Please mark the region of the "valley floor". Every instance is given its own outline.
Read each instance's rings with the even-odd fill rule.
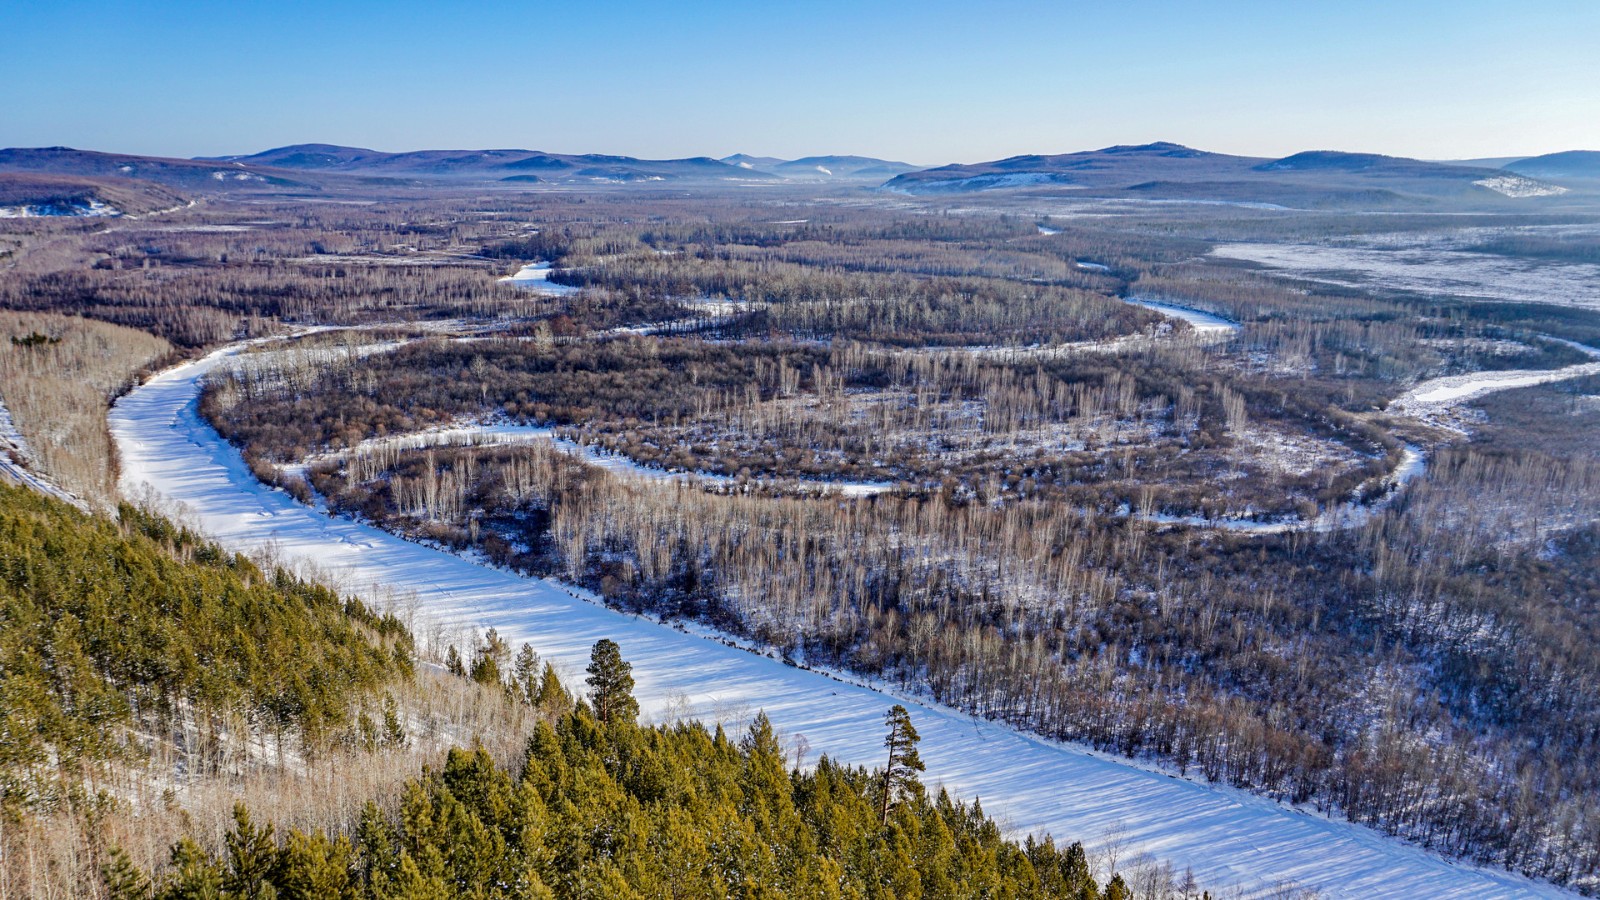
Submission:
[[[161,501],[231,549],[274,552],[287,564],[300,564],[347,592],[391,601],[401,615],[414,611],[416,632],[423,641],[453,640],[468,630],[492,627],[515,645],[526,641],[575,683],[596,639],[613,638],[632,663],[645,716],[659,721],[682,717],[742,724],[761,709],[783,730],[786,747],[862,765],[880,764],[883,710],[901,698],[733,647],[721,641],[613,611],[555,582],[527,579],[410,542],[370,527],[321,513],[257,482],[237,452],[200,419],[195,405],[201,377],[228,354],[226,350],[161,374],[120,401],[112,411],[111,428],[122,457],[125,496]],[[980,799],[986,812],[1017,832],[1050,833],[1118,848],[1120,869],[1141,853],[1193,872],[1202,885],[1263,895],[1290,884],[1331,897],[1499,898],[1570,895],[1550,885],[1454,863],[1368,829],[1293,809],[1233,789],[1211,786],[1046,741],[925,704],[907,703],[920,733],[929,784],[943,784],[962,797]]]

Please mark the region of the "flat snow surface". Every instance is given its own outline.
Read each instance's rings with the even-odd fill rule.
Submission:
[[[1399,289],[1429,295],[1514,302],[1532,302],[1600,309],[1600,265],[1526,259],[1454,249],[1450,240],[1436,247],[1388,246],[1375,239],[1361,246],[1337,245],[1238,243],[1218,245],[1211,253],[1220,258],[1248,260],[1306,280],[1357,287]]]
[[[503,283],[549,295],[562,295],[577,292],[579,288],[550,282],[548,278],[552,271],[552,264],[545,262],[525,264],[516,274],[498,279]]]
[[[1549,370],[1524,370],[1488,371],[1438,378],[1423,382],[1394,401],[1391,408],[1401,412],[1426,417],[1431,413],[1495,392],[1600,374],[1600,349],[1557,338],[1551,338],[1583,352],[1598,361]]]
[[[1205,311],[1161,301],[1136,298],[1126,298],[1125,302],[1158,312],[1169,317],[1180,319],[1190,324],[1197,333],[1217,335],[1238,332],[1240,327],[1236,322]]]
[[[659,721],[681,716],[738,723],[763,708],[792,745],[803,735],[813,762],[820,753],[861,766],[880,762],[883,713],[898,698],[605,608],[551,581],[524,578],[399,539],[380,530],[317,512],[255,481],[236,452],[196,415],[198,380],[226,351],[166,372],[117,402],[109,421],[123,460],[122,488],[130,497],[164,496],[222,544],[245,552],[271,546],[286,563],[309,562],[345,591],[417,598],[420,636],[433,624],[446,628],[495,627],[515,645],[526,641],[554,663],[576,689],[592,644],[601,637],[616,639],[633,665],[644,715]],[[944,783],[961,797],[980,797],[986,810],[1015,832],[1048,832],[1095,847],[1109,830],[1124,834],[1123,860],[1143,851],[1193,871],[1213,891],[1239,884],[1261,895],[1289,880],[1334,898],[1495,898],[1571,896],[1553,887],[1448,861],[1365,828],[1287,808],[1240,791],[1197,783],[1026,735],[929,705],[907,702],[920,733],[929,783]]]

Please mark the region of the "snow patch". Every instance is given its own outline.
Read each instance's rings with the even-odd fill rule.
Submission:
[[[1533,179],[1512,175],[1502,175],[1474,181],[1474,184],[1513,198],[1522,198],[1556,196],[1569,192],[1567,188],[1538,181]]]
[[[546,261],[526,264],[513,275],[500,278],[499,281],[517,287],[552,296],[576,293],[580,288],[549,282],[549,276],[553,270],[551,264]]]
[[[0,207],[0,218],[69,217],[115,217],[123,215],[120,210],[98,199],[90,198],[85,200],[74,200],[61,203],[54,203]]]
[[[1155,311],[1169,317],[1188,322],[1196,332],[1209,335],[1219,335],[1237,333],[1240,329],[1239,324],[1215,314],[1194,308],[1156,300],[1137,298],[1125,298],[1126,303]]]

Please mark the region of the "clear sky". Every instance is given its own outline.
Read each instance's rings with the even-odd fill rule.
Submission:
[[[1431,158],[1525,155],[1568,149],[1600,149],[1600,0],[1481,0],[1094,2],[652,2],[629,0],[577,2],[184,2],[111,0],[0,0],[0,147],[53,145],[177,156],[246,153],[291,143],[327,142],[388,150],[507,147],[647,156],[863,154],[930,164],[1168,140],[1217,151],[1276,156],[1307,149],[1359,150]]]

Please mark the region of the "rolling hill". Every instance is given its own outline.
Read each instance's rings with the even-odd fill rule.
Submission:
[[[135,179],[110,180],[75,176],[21,172],[0,172],[0,218],[12,218],[46,216],[97,217],[141,214],[160,209],[169,209],[187,203],[187,198],[172,190],[151,182]]]
[[[569,155],[517,149],[463,150],[426,150],[394,153],[324,144],[301,144],[267,150],[259,153],[210,159],[206,162],[317,172],[409,179],[473,181],[496,181],[605,184],[668,181],[770,181],[776,177],[768,173],[705,157],[657,160],[598,154]]]
[[[99,179],[118,184],[135,181],[195,192],[227,191],[312,186],[288,171],[240,162],[201,161],[87,151],[64,147],[12,148],[0,150],[0,173],[21,173]]]
[[[1507,171],[1529,177],[1545,179],[1600,179],[1600,151],[1575,150],[1548,154],[1519,160],[1502,167]]]
[[[902,162],[852,155],[830,155],[812,156],[789,160],[772,157],[758,157],[740,153],[725,157],[721,161],[744,169],[778,176],[790,181],[823,182],[856,181],[881,182],[902,174],[917,171],[919,167]]]
[[[1419,200],[1486,203],[1563,194],[1566,188],[1500,169],[1439,163],[1364,153],[1310,151],[1272,160],[1207,152],[1166,142],[1047,156],[1029,155],[976,164],[948,166],[900,175],[885,183],[885,189],[913,194],[952,193],[1004,189],[1069,190],[1096,196],[1308,206],[1388,205]]]

